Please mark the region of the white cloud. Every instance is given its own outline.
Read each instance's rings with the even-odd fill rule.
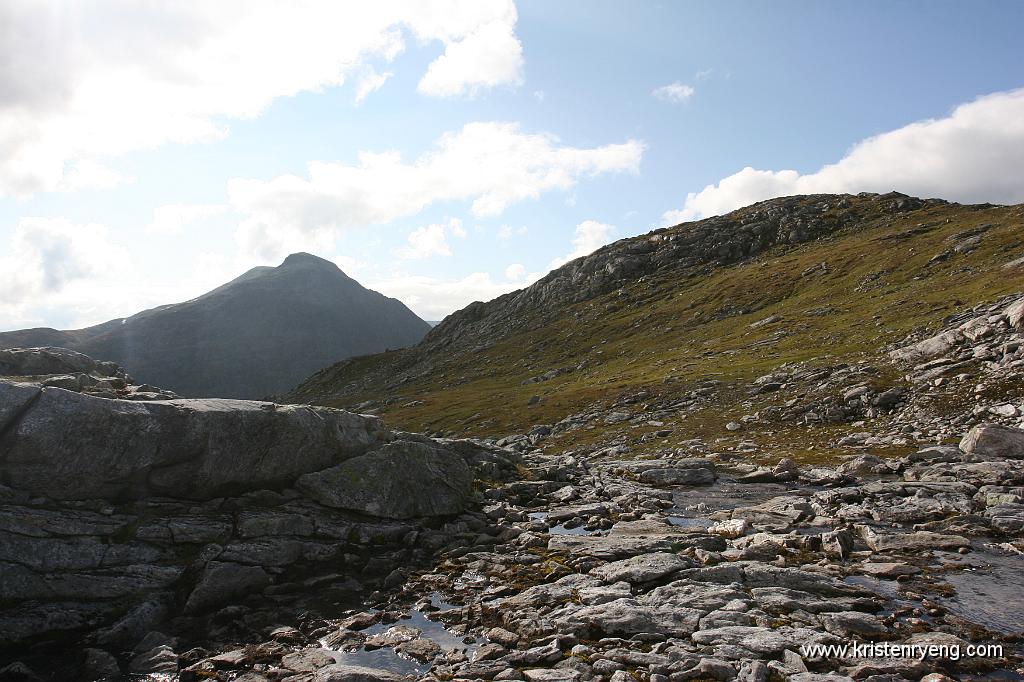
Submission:
[[[505,13],[491,21],[474,26],[472,30],[455,40],[445,38],[446,46],[445,53],[431,63],[418,85],[418,91],[428,95],[445,97],[475,93],[481,89],[504,84],[518,85],[522,83],[522,70],[523,64],[522,45],[515,34],[516,12],[514,5],[509,1]]]
[[[88,159],[79,159],[71,164],[65,169],[64,175],[56,188],[62,191],[67,191],[108,189],[132,180],[102,164]]]
[[[53,301],[65,295],[70,286],[119,273],[128,260],[127,251],[109,242],[106,227],[96,224],[75,224],[63,218],[24,217],[20,219],[13,231],[4,255],[0,259],[0,323],[6,324],[31,318],[27,308],[40,302]]]
[[[452,252],[447,241],[446,233],[462,238],[466,238],[466,233],[459,219],[453,218],[446,224],[433,224],[415,229],[408,237],[408,246],[399,250],[396,254],[402,260],[423,259],[435,256],[451,256]]]
[[[677,81],[670,84],[656,88],[651,94],[656,98],[675,103],[682,103],[688,101],[696,92],[692,86]]]
[[[611,235],[617,230],[614,226],[587,219],[577,225],[572,243],[574,248],[572,252],[563,257],[554,259],[548,269],[553,270],[577,258],[588,255],[611,241]]]
[[[399,299],[425,320],[440,320],[452,312],[458,310],[475,301],[487,301],[526,285],[524,282],[495,282],[487,272],[476,272],[456,280],[445,280],[423,276],[398,275],[392,278],[368,282],[366,286],[389,296]]]
[[[526,269],[524,265],[517,263],[511,264],[505,269],[505,275],[507,280],[514,282],[521,280],[526,274]]]
[[[449,220],[449,221],[447,226],[452,235],[464,239],[467,237],[467,233],[460,220],[453,218]]]
[[[356,92],[355,99],[356,103],[360,103],[370,94],[381,88],[394,74],[391,72],[380,73],[370,67],[367,72],[360,76],[356,86]]]
[[[329,251],[336,231],[382,223],[416,214],[433,203],[444,201],[470,201],[474,216],[495,216],[517,202],[537,198],[544,192],[570,189],[582,178],[613,172],[637,172],[644,147],[636,140],[589,149],[561,146],[553,135],[524,133],[515,123],[476,122],[442,136],[432,150],[410,163],[404,162],[398,152],[360,153],[357,166],[334,162],[311,162],[308,179],[289,174],[268,180],[234,178],[228,182],[229,201],[244,217],[237,235],[242,248],[268,259],[297,250],[295,245],[318,244],[316,251]]]
[[[390,62],[405,46],[404,29],[423,42],[441,41],[445,53],[429,66],[419,89],[429,95],[451,95],[521,80],[522,48],[514,33],[516,14],[512,0],[436,0],[416,2],[393,0],[365,3],[319,1],[284,3],[267,0],[199,1],[140,4],[106,0],[90,3],[65,3],[12,0],[0,5],[0,194],[20,196],[80,184],[81,179],[65,178],[70,166],[93,164],[126,152],[154,148],[164,144],[215,140],[226,134],[228,120],[255,118],[277,98],[341,85],[376,61]],[[357,98],[382,84],[382,74],[360,84]],[[93,172],[91,181],[111,182],[111,175],[100,178]]]
[[[508,225],[502,225],[497,232],[497,236],[499,240],[505,242],[510,241],[513,237],[525,235],[528,231],[527,226],[521,226],[518,228],[514,228]]]
[[[960,202],[1018,203],[1024,200],[1024,88],[985,96],[956,107],[948,117],[920,121],[859,142],[839,161],[810,174],[801,174],[794,170],[758,170],[748,167],[696,193],[688,194],[684,208],[664,213],[663,220],[667,225],[723,213],[755,202],[779,196],[818,193],[854,193],[864,191],[885,192],[895,190],[916,196],[937,197]]]
[[[201,220],[223,214],[227,209],[227,205],[181,204],[171,204],[158,207],[154,209],[152,222],[146,228],[148,232],[155,234],[181,234],[186,227]]]
[[[344,273],[350,276],[355,272],[358,272],[367,268],[368,264],[353,257],[343,255],[334,257],[333,260]]]

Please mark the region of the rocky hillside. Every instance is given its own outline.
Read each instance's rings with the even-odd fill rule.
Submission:
[[[905,362],[890,357],[886,351],[982,315],[999,314],[1024,287],[1024,210],[1021,206],[963,205],[893,194],[821,195],[773,199],[728,214],[616,242],[554,271],[529,288],[455,312],[413,348],[344,361],[315,374],[290,394],[288,400],[372,410],[405,427],[447,433],[548,438],[552,447],[689,448],[706,441],[756,457],[767,450],[802,460],[821,457],[840,441],[898,448],[957,436],[965,421],[941,428],[927,420],[948,417],[972,400],[983,352],[947,377],[935,364],[927,400],[917,399]],[[986,406],[1020,401],[1019,384],[993,378],[981,392]],[[899,420],[905,406],[923,401],[929,404],[915,424]],[[987,338],[1012,336],[1004,320]],[[985,351],[991,360],[1006,350],[997,344]]]
[[[0,333],[0,348],[58,346],[79,351],[101,360],[112,361],[131,368],[138,379],[189,396],[259,398],[284,391],[315,370],[343,358],[408,346],[420,340],[430,327],[400,302],[364,288],[329,261],[302,253],[289,256],[279,267],[256,267],[238,278],[202,296],[183,303],[164,306],[88,328],[69,331],[37,329]]]

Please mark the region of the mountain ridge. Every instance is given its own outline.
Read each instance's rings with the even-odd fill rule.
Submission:
[[[898,377],[882,351],[909,334],[941,324],[943,317],[1021,290],[1018,269],[1007,269],[1024,251],[1024,211],[1021,206],[966,205],[892,194],[811,195],[770,199],[724,215],[657,230],[610,244],[553,272],[530,287],[484,303],[475,303],[443,320],[416,346],[390,353],[353,358],[319,371],[285,397],[289,401],[373,409],[404,428],[495,437],[526,432],[588,410],[605,409],[632,393],[671,404],[675,393],[704,390],[699,383],[715,380],[735,387],[694,425],[678,430],[679,437],[723,432],[726,421],[739,420],[750,401],[739,387],[789,364],[819,366],[875,361],[880,380],[894,385]],[[596,424],[590,433],[574,433],[573,443],[605,441],[615,425]]]

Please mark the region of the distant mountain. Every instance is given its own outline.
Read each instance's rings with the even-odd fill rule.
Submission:
[[[111,360],[125,367],[135,379],[166,388],[185,396],[259,398],[287,390],[318,369],[345,358],[409,346],[420,341],[431,327],[399,301],[367,289],[343,273],[334,263],[303,252],[288,256],[279,267],[256,267],[232,281],[190,301],[160,307],[84,329],[65,331],[43,328],[0,333],[0,347],[60,346],[82,352],[100,360]]]

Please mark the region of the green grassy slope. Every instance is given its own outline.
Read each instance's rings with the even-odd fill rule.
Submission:
[[[358,358],[324,370],[294,391],[288,399],[348,407],[373,399],[390,424],[406,429],[488,437],[518,432],[596,407],[606,407],[641,390],[644,404],[666,404],[711,380],[722,382],[714,398],[677,426],[665,445],[695,437],[712,438],[723,433],[723,424],[759,406],[746,391],[750,381],[786,363],[828,366],[867,361],[878,366],[878,383],[897,381],[895,369],[882,358],[883,348],[919,328],[938,325],[947,314],[1024,289],[1024,271],[1003,266],[1024,254],[1024,211],[1023,207],[969,206],[929,202],[918,210],[893,212],[864,197],[847,197],[858,211],[857,221],[814,241],[775,247],[739,263],[678,270],[669,268],[628,281],[616,290],[557,309],[531,313],[535,319],[519,320],[510,333],[483,344],[470,340]],[[598,424],[562,435],[554,441],[566,447],[606,441],[629,431],[626,426]],[[984,231],[975,249],[963,254],[953,250],[981,226]],[[552,369],[564,372],[541,383],[522,383]],[[631,427],[630,438],[658,428]],[[785,430],[772,432],[776,443],[785,444]],[[694,229],[685,223],[660,234]]]

